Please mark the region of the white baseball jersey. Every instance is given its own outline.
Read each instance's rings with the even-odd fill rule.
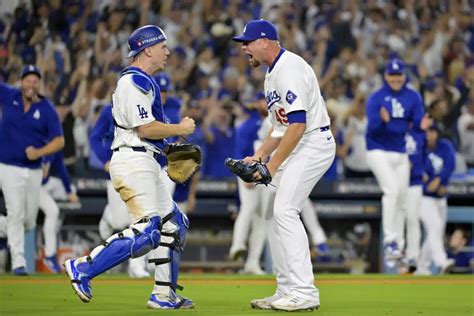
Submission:
[[[264,87],[270,119],[274,128],[272,137],[282,137],[288,126],[288,121],[287,114],[296,111],[306,110],[306,133],[329,125],[330,121],[325,103],[320,91],[319,85],[315,74],[310,65],[301,57],[289,51],[282,49],[282,50],[271,68],[266,72]]]
[[[149,143],[141,139],[134,128],[154,121],[155,119],[152,113],[152,106],[155,98],[153,88],[148,92],[139,89],[132,81],[133,74],[125,74],[118,80],[117,87],[113,95],[113,104],[112,113],[115,121],[119,128],[116,128],[113,142],[111,146],[112,150],[121,147],[135,147],[143,146],[149,150],[156,151],[155,147]]]

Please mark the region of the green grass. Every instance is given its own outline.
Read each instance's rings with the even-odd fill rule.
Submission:
[[[94,299],[88,304],[83,304],[73,292],[65,276],[55,276],[41,275],[22,278],[6,275],[0,276],[0,315],[150,315],[158,313],[162,315],[262,315],[275,314],[275,311],[252,310],[248,304],[251,299],[271,295],[275,289],[272,277],[254,277],[234,275],[199,274],[193,275],[185,274],[181,278],[185,288],[182,294],[193,299],[197,305],[194,310],[159,311],[146,309],[146,302],[152,290],[152,280],[129,280],[124,275],[102,276],[93,282]],[[320,291],[322,306],[313,314],[324,315],[414,315],[420,316],[443,315],[474,315],[474,278],[469,276],[417,277],[374,275],[353,276],[349,275],[318,275],[316,283]]]

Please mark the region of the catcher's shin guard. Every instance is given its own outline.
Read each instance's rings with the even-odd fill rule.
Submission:
[[[158,266],[155,272],[155,287],[154,292],[169,296],[175,295],[176,289],[182,290],[183,288],[177,284],[179,271],[180,257],[185,245],[187,231],[189,227],[189,221],[186,215],[180,211],[176,205],[174,211],[167,216],[163,218],[160,247],[157,252],[161,258],[151,259],[148,261]],[[168,287],[165,294],[163,291],[163,287]]]
[[[133,224],[123,231],[113,235],[106,240],[103,244],[95,248],[89,256],[78,258],[76,262],[76,269],[81,273],[85,274],[91,279],[98,275],[123,262],[131,257],[134,258],[139,257],[156,248],[159,246],[161,237],[160,233],[161,225],[161,219],[158,215],[153,217],[145,217]]]

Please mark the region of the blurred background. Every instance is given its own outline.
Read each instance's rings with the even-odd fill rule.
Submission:
[[[384,271],[380,240],[381,193],[366,163],[357,158],[364,154],[365,101],[370,94],[382,86],[384,64],[389,58],[397,57],[405,60],[411,85],[421,93],[426,109],[439,126],[444,137],[449,138],[457,150],[456,169],[449,186],[449,208],[446,248],[471,250],[474,215],[474,37],[473,1],[464,0],[376,1],[304,1],[200,0],[156,1],[72,0],[28,1],[0,1],[0,80],[14,86],[19,86],[21,68],[26,64],[37,64],[43,74],[41,93],[54,103],[62,121],[66,142],[64,153],[67,166],[80,198],[80,204],[60,203],[62,220],[59,249],[60,262],[67,257],[81,255],[100,242],[97,225],[106,203],[106,174],[101,163],[89,148],[89,134],[102,107],[110,102],[119,71],[127,65],[127,38],[135,28],[147,24],[160,25],[168,37],[167,44],[171,52],[165,70],[171,79],[165,93],[179,101],[179,115],[193,117],[204,135],[199,141],[205,157],[195,195],[197,205],[188,212],[191,222],[187,247],[183,255],[182,268],[192,271],[216,271],[235,272],[242,268],[244,261],[230,261],[227,256],[232,239],[232,227],[239,205],[236,180],[224,166],[223,159],[234,156],[235,130],[248,114],[262,89],[266,68],[252,68],[231,37],[241,33],[246,21],[259,18],[271,20],[277,25],[282,46],[302,56],[314,69],[332,119],[332,128],[338,140],[337,160],[311,195],[319,218],[328,238],[329,253],[314,257],[315,270],[359,273]],[[41,257],[41,236],[36,237],[37,258]],[[466,131],[459,130],[459,120],[468,120]],[[268,255],[264,254],[261,263],[268,270]],[[455,231],[461,231],[463,242],[459,245]],[[4,260],[3,270],[8,270],[8,260]],[[37,224],[42,225],[43,218],[39,215]],[[2,200],[0,208],[5,211]]]

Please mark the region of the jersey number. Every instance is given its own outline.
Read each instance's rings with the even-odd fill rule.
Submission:
[[[287,124],[288,122],[287,116],[285,111],[284,108],[279,108],[276,112],[275,110],[276,120],[281,124]]]
[[[149,118],[148,117],[148,113],[145,108],[139,105],[137,105],[138,111],[138,113],[141,119]]]

